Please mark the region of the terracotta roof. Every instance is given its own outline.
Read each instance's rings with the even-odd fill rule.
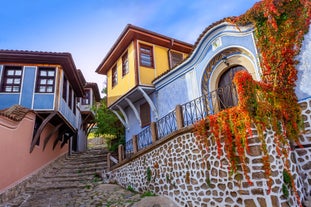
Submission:
[[[19,105],[14,105],[9,108],[2,110],[0,110],[0,116],[3,116],[15,121],[20,121],[25,117],[28,112],[32,112],[33,111],[29,109]]]
[[[57,64],[61,65],[64,71],[69,82],[70,82],[78,97],[82,97],[84,94],[83,86],[78,76],[77,70],[71,54],[66,52],[47,52],[37,51],[17,50],[0,50],[0,62],[7,63],[19,63],[24,64],[22,63],[35,64]]]

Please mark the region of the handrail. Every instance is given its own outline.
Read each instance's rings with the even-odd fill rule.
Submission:
[[[131,139],[127,141],[125,145],[125,157],[128,158],[132,156],[134,152],[133,149],[133,140]]]
[[[176,114],[175,110],[173,111],[172,111],[165,116],[158,120],[156,123],[158,135],[158,139],[160,139],[173,132],[177,130]]]
[[[232,107],[237,105],[237,94],[236,89],[234,84],[231,84],[217,89],[211,92],[181,105],[181,110],[183,122],[181,127],[186,127],[191,125],[198,121],[203,119],[207,116],[218,112],[224,109]],[[155,122],[157,131],[156,129],[157,137],[153,140],[160,139],[170,134],[178,129],[177,122],[176,114],[176,110],[173,110],[163,117]],[[137,136],[137,145],[135,149],[139,151],[144,148],[145,148],[153,143],[151,128],[152,127],[148,126],[141,131]],[[133,143],[133,139],[131,139],[126,142],[125,151],[125,155],[127,159],[132,156],[134,152]]]
[[[147,127],[137,135],[137,140],[138,150],[142,149],[152,144],[152,138],[150,126]]]

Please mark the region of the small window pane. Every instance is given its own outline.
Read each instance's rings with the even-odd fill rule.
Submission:
[[[21,76],[22,72],[21,70],[16,70],[15,73],[15,75],[20,76]]]
[[[39,92],[40,91],[41,92],[45,92],[46,87],[44,86],[40,86]]]
[[[12,86],[6,86],[5,88],[5,92],[11,92],[12,90]]]
[[[50,79],[48,80],[47,81],[48,86],[49,85],[53,85],[54,81],[55,80]]]
[[[47,88],[47,92],[53,92],[53,87],[52,86],[48,86]]]
[[[7,73],[8,76],[13,76],[14,74],[14,70],[8,70]]]
[[[12,84],[13,83],[13,79],[12,78],[8,78],[10,79],[7,79],[6,83],[8,84]]]
[[[40,71],[40,76],[47,76],[47,71],[43,70]]]
[[[48,76],[50,77],[54,77],[55,73],[55,71],[48,71]]]
[[[20,79],[19,78],[15,78],[14,80],[14,84],[20,84]]]
[[[19,92],[19,86],[13,86],[13,92]]]
[[[40,82],[40,84],[46,84],[47,80],[45,79],[41,79]]]

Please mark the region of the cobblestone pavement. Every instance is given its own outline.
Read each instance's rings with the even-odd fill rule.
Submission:
[[[101,174],[104,170],[106,166],[106,160],[105,162],[107,152],[101,149],[92,149],[84,153],[76,154],[68,158],[59,161],[52,166],[43,176],[39,177],[37,181],[27,186],[25,192],[19,195],[13,199],[5,203],[0,203],[0,207],[84,207],[166,207],[173,207],[178,206],[164,196],[148,197],[142,198],[140,194],[127,190],[115,184],[104,184],[101,180]]]
[[[126,190],[118,185],[114,184],[108,184],[98,183],[87,189],[74,189],[58,190],[37,192],[33,194],[29,194],[25,193],[8,202],[5,204],[0,204],[0,207],[179,207],[173,202],[166,197],[160,196],[146,197],[142,198],[140,194]]]

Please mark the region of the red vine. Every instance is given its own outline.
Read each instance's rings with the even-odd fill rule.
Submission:
[[[238,165],[241,164],[245,177],[249,183],[252,183],[248,175],[246,153],[249,149],[248,144],[248,137],[252,137],[252,123],[256,126],[261,144],[261,148],[263,155],[262,160],[264,167],[266,177],[270,192],[272,184],[270,161],[264,131],[271,127],[275,133],[273,140],[276,145],[277,152],[284,160],[286,169],[289,168],[288,158],[289,154],[289,141],[295,142],[299,144],[298,138],[302,128],[301,113],[294,90],[297,77],[297,71],[295,67],[298,62],[294,59],[300,50],[303,38],[309,28],[311,17],[311,5],[310,0],[264,0],[257,3],[249,10],[244,14],[230,21],[239,26],[251,23],[254,25],[257,44],[260,54],[262,73],[262,81],[258,82],[253,80],[250,74],[244,71],[238,72],[233,79],[237,89],[239,102],[238,106],[218,112],[219,113],[207,117],[207,121],[198,122],[195,126],[195,130],[198,140],[208,148],[208,141],[209,133],[213,134],[213,138],[217,145],[218,157],[222,156],[222,147],[221,143],[224,143],[224,148],[225,154],[230,162],[228,171],[236,171]],[[301,205],[296,187],[293,185],[295,194],[300,205]]]

